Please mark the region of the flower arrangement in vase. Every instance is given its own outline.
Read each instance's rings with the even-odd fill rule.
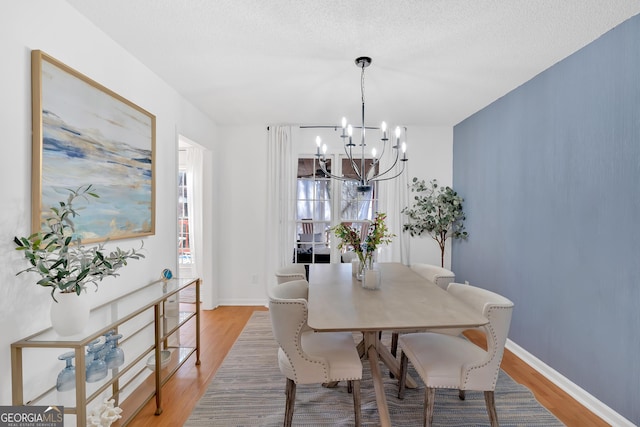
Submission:
[[[13,237],[17,250],[22,251],[30,266],[18,272],[17,276],[28,271],[40,275],[41,279],[36,282],[37,285],[51,289],[51,296],[55,303],[62,297],[69,301],[68,295],[80,295],[88,283],[94,283],[97,291],[98,282],[109,276],[118,276],[117,270],[128,264],[127,260],[145,258],[141,252],[143,245],[138,249],[123,250],[119,248],[107,253],[103,243],[90,247],[84,246],[75,231],[73,219],[78,214],[73,203],[79,198],[87,200],[100,197],[92,191],[92,185],[84,185],[75,190],[71,190],[67,200],[58,202],[58,206],[51,207],[43,225],[42,230],[27,237]],[[59,304],[52,304],[52,313],[67,310],[59,308]],[[76,318],[75,323],[81,323],[82,319]],[[76,307],[80,301],[71,301]],[[86,306],[86,316],[88,317],[89,306]],[[64,335],[72,335],[75,331]],[[76,308],[71,311],[80,310]]]
[[[363,242],[358,230],[347,224],[341,223],[331,229],[340,240],[338,245],[338,249],[343,249],[351,246],[358,258],[360,265],[360,275],[365,270],[369,270],[373,269],[373,255],[380,245],[389,244],[395,235],[390,233],[385,223],[386,217],[386,213],[376,212],[374,220],[370,224],[366,235]]]

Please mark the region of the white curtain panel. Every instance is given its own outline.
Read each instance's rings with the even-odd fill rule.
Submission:
[[[400,262],[406,265],[410,265],[409,252],[409,247],[410,241],[409,236],[402,233],[402,226],[405,221],[405,215],[401,213],[402,209],[408,205],[408,199],[409,195],[408,186],[409,167],[410,161],[404,162],[398,161],[393,170],[386,176],[394,176],[402,170],[403,162],[405,167],[404,172],[396,178],[389,180],[379,182],[381,195],[380,211],[387,213],[387,226],[391,232],[396,235],[391,244],[381,246],[378,255],[378,261],[383,262]],[[382,160],[386,162],[381,165],[382,170],[385,170],[393,164],[393,160],[390,155],[385,155]],[[405,128],[400,142],[405,141],[409,144],[407,137],[407,132]]]
[[[185,149],[185,154],[187,162],[186,172],[187,194],[188,201],[189,237],[192,261],[195,267],[195,277],[203,277],[202,253],[203,249],[203,243],[200,238],[203,232],[203,222],[201,213],[203,208],[203,150],[198,147],[190,147]]]
[[[294,205],[296,186],[296,176],[297,158],[294,153],[293,134],[291,126],[280,125],[272,126],[268,130],[267,175],[267,230],[265,254],[266,254],[268,283],[275,283],[275,271],[279,268],[292,263],[295,239],[294,230]]]

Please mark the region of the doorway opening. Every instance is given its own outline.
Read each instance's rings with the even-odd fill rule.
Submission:
[[[203,230],[202,226],[203,208],[202,191],[203,175],[203,148],[185,138],[180,135],[179,142],[178,208],[178,259],[179,277],[189,278],[194,277],[200,277],[199,270],[199,261],[202,257]]]

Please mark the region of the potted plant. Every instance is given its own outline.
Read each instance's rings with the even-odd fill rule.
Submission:
[[[437,180],[433,180],[427,185],[424,181],[414,177],[410,186],[411,191],[416,193],[413,204],[409,207],[405,207],[402,211],[407,217],[408,222],[403,225],[403,231],[408,231],[411,236],[419,236],[426,232],[438,243],[441,251],[441,267],[444,267],[445,247],[448,238],[465,239],[469,236],[465,230],[464,223],[465,217],[462,204],[464,200],[450,186],[443,187],[438,185]]]
[[[89,307],[85,303],[86,309],[78,307],[81,303],[79,298],[67,298],[71,296],[79,296],[89,283],[93,283],[97,290],[98,282],[109,276],[118,276],[117,270],[126,265],[128,260],[145,258],[141,252],[142,246],[138,249],[123,250],[119,248],[107,253],[103,243],[90,247],[82,246],[80,237],[75,233],[73,218],[78,215],[73,203],[79,198],[87,200],[100,197],[91,190],[93,185],[86,185],[71,191],[66,201],[60,201],[57,206],[51,207],[43,225],[42,230],[27,237],[13,237],[17,250],[22,251],[30,266],[18,272],[17,276],[28,271],[40,275],[41,279],[35,283],[40,286],[51,289],[52,305],[52,317],[56,317],[59,312],[77,315],[70,330],[63,329],[52,319],[53,326],[60,335],[71,335],[80,331],[84,325],[81,318],[88,317]],[[68,310],[60,304],[63,298],[77,307]],[[77,311],[83,311],[80,315]]]
[[[347,224],[341,223],[331,229],[340,240],[338,245],[338,249],[342,249],[351,246],[358,257],[359,263],[359,279],[363,276],[365,270],[373,270],[373,255],[380,245],[391,243],[392,239],[395,235],[390,233],[385,223],[386,214],[377,212],[374,219],[370,225],[366,236],[362,242],[359,231]]]

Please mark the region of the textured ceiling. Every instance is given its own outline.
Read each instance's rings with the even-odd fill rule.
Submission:
[[[74,7],[216,122],[222,124],[267,124],[272,123],[335,124],[345,115],[358,124],[360,113],[360,69],[353,63],[357,56],[371,56],[374,62],[365,71],[366,124],[377,124],[384,119],[393,124],[412,125],[454,125],[589,43],[630,17],[640,13],[640,0],[630,0],[230,0],[66,0]]]

